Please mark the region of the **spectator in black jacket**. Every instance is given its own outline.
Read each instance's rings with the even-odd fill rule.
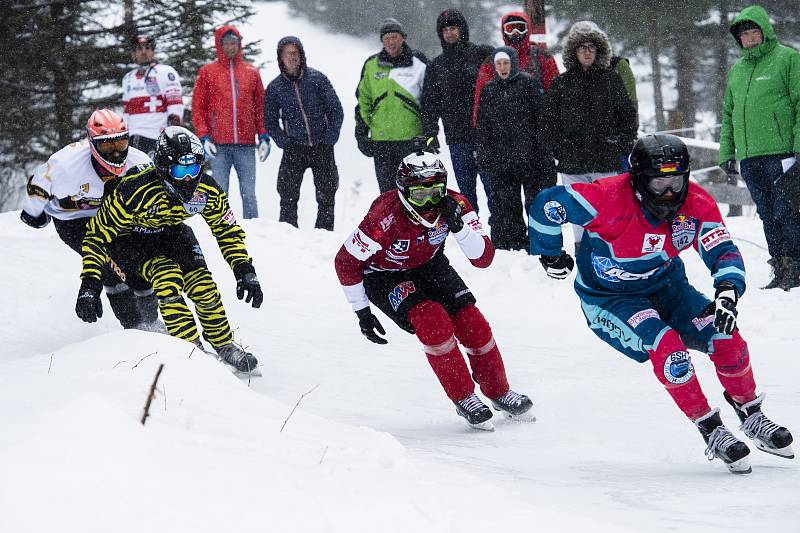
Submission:
[[[283,151],[277,182],[277,189],[280,196],[280,221],[297,226],[297,208],[302,180],[306,169],[312,169],[318,207],[315,227],[332,231],[334,226],[334,203],[339,181],[338,171],[334,157],[334,145],[338,140],[343,120],[343,110],[339,99],[328,78],[320,72],[307,66],[303,46],[298,38],[289,35],[278,42],[277,50],[278,62],[281,73],[269,83],[265,96],[265,126],[270,136]]]
[[[636,137],[638,126],[637,112],[619,74],[610,68],[611,48],[608,36],[591,21],[582,21],[574,24],[565,39],[562,55],[567,70],[556,78],[545,95],[546,102],[542,136],[548,149],[555,153],[563,184],[586,183],[621,172],[621,155],[629,152]],[[583,234],[583,227],[573,225],[577,247]]]
[[[526,73],[520,73],[517,52],[511,47],[500,47],[494,52],[495,79],[487,84],[481,94],[477,117],[477,159],[481,169],[488,169],[492,177],[492,192],[489,207],[492,214],[491,239],[496,248],[511,250],[528,250],[527,219],[524,215],[538,192],[557,183],[551,157],[542,151],[538,133],[541,126],[541,113],[542,97],[539,90],[540,85]],[[524,209],[521,199],[521,186],[524,186],[526,199]]]
[[[478,170],[474,155],[475,147],[475,132],[472,122],[476,77],[480,65],[492,53],[493,47],[486,45],[477,45],[469,41],[469,30],[467,22],[462,13],[454,8],[442,12],[437,19],[436,30],[444,52],[429,63],[426,71],[421,100],[423,135],[427,138],[438,137],[438,120],[442,120],[456,180],[460,191],[478,211],[476,190]],[[480,175],[487,198],[490,198],[490,185],[486,175]]]

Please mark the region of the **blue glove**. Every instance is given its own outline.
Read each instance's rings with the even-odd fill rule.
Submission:
[[[259,141],[257,151],[258,149],[258,156],[260,162],[265,162],[271,152],[271,148],[270,139],[269,135],[265,133],[258,136]]]

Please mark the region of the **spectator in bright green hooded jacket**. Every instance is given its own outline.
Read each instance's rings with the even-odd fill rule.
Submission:
[[[373,157],[380,193],[385,192],[395,187],[395,175],[402,159],[414,150],[414,138],[422,135],[422,125],[420,111],[420,100],[426,68],[427,58],[420,52],[411,49],[405,41],[406,35],[400,23],[395,18],[388,18],[383,21],[379,31],[383,49],[367,59],[362,69],[361,78],[356,91],[358,102],[356,109],[356,138],[359,150],[367,157]]]
[[[775,189],[775,181],[783,172],[782,161],[791,157],[800,158],[800,54],[793,49],[779,44],[767,13],[761,6],[753,5],[744,9],[733,22],[730,30],[742,52],[742,58],[734,64],[729,73],[724,97],[719,156],[720,165],[727,174],[736,174],[736,159],[740,161],[741,176],[747,185],[762,220],[773,269],[773,279],[763,288],[781,288],[787,290],[800,285],[800,216]]]

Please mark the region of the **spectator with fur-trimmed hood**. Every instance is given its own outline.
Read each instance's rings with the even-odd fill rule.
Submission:
[[[548,90],[552,82],[559,74],[558,66],[554,58],[543,48],[535,44],[530,43],[531,28],[532,24],[528,15],[523,12],[510,12],[501,18],[501,33],[504,44],[514,49],[519,59],[520,71],[529,74],[538,85],[540,95]],[[494,79],[495,74],[494,65],[490,59],[480,67],[476,81],[473,112],[473,124],[477,121],[478,106],[483,88]]]
[[[343,110],[339,99],[328,78],[322,73],[307,66],[305,52],[301,42],[297,37],[287,36],[278,41],[277,56],[280,74],[269,83],[264,101],[265,111],[265,126],[275,142],[283,151],[277,182],[277,188],[280,198],[280,221],[297,226],[297,208],[303,176],[308,167],[312,170],[316,193],[318,211],[315,227],[332,231],[334,226],[334,204],[339,178],[334,156],[334,145],[338,140],[343,120]]]
[[[477,212],[478,206],[476,191],[478,168],[474,157],[475,145],[475,130],[472,119],[476,78],[479,67],[493,51],[492,46],[475,44],[469,41],[469,27],[462,13],[455,9],[447,9],[437,17],[436,30],[440,40],[443,52],[429,63],[426,70],[421,102],[423,134],[426,138],[435,138],[438,134],[438,122],[441,117],[459,191],[465,195]],[[490,198],[490,183],[485,175],[480,175],[486,195]]]
[[[542,190],[556,184],[556,175],[551,159],[542,153],[538,133],[541,127],[541,105],[543,98],[538,89],[539,85],[528,74],[520,72],[516,51],[510,47],[499,47],[492,56],[495,66],[495,79],[485,86],[479,107],[477,126],[477,158],[481,169],[487,169],[492,177],[492,193],[489,204],[492,217],[491,236],[496,248],[510,250],[527,250],[529,246],[527,232],[526,213],[535,196]],[[521,201],[521,185],[525,193],[525,207]]]
[[[554,153],[563,184],[588,183],[600,178],[615,175],[621,171],[621,156],[629,152],[636,137],[638,126],[637,112],[630,99],[620,76],[609,67],[612,54],[608,36],[591,21],[580,21],[573,25],[565,38],[562,55],[566,71],[554,80],[545,97],[545,112],[543,136],[547,148]],[[577,247],[584,231],[580,226],[573,226]]]

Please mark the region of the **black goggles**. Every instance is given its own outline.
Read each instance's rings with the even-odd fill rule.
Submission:
[[[675,193],[681,192],[685,184],[687,174],[672,174],[674,175],[649,177],[647,187],[656,195],[660,196],[670,189]]]

